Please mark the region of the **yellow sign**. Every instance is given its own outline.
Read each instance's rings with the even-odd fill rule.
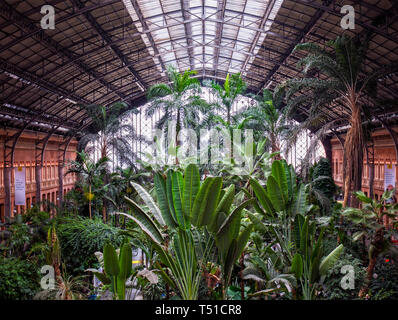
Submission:
[[[22,167],[20,165],[18,168],[19,173],[20,172],[22,172]]]
[[[389,169],[392,169],[392,164],[387,164],[387,168]]]

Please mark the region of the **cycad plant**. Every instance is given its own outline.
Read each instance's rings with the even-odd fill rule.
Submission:
[[[303,67],[304,78],[288,80],[278,88],[286,92],[286,97],[288,113],[291,114],[300,107],[307,110],[308,118],[303,124],[309,128],[324,126],[329,127],[343,121],[348,122],[350,126],[347,132],[344,144],[344,196],[343,207],[349,204],[351,190],[361,190],[364,141],[362,123],[365,110],[364,98],[371,98],[376,96],[377,80],[397,70],[398,63],[370,72],[366,68],[365,58],[368,51],[368,40],[355,40],[344,35],[333,41],[328,42],[325,47],[312,43],[304,43],[296,46],[294,51],[305,51],[309,54],[298,62],[299,67]],[[330,121],[326,118],[322,107],[340,104],[344,110],[339,114],[339,118],[334,121]],[[320,71],[325,77],[317,76]]]

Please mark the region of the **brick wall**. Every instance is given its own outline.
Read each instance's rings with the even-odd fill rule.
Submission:
[[[19,139],[16,146],[13,167],[17,167],[21,166],[26,168],[26,206],[14,206],[14,170],[11,171],[11,216],[23,212],[26,208],[31,206],[37,201],[36,196],[36,179],[35,175],[36,159],[36,143],[45,137],[46,133],[41,133],[25,131]],[[62,136],[53,135],[49,140],[44,153],[44,158],[42,172],[41,192],[40,196],[41,200],[47,200],[57,205],[59,196],[59,179],[58,174],[59,162],[63,154],[60,144],[64,141]],[[4,216],[5,193],[4,182],[4,160],[5,154],[10,149],[5,150],[5,138],[13,135],[16,132],[12,130],[0,130],[0,212],[2,220]],[[74,138],[68,146],[65,158],[66,160],[64,172],[66,173],[68,162],[76,159],[76,152],[77,142]],[[64,194],[71,190],[74,184],[76,178],[73,174],[69,174],[63,178],[63,190]]]
[[[384,129],[376,130],[372,135],[374,146],[374,184],[373,182],[374,195],[378,200],[384,191],[384,164],[393,164],[397,165],[395,147],[392,139],[388,132]],[[338,139],[336,138],[331,139],[332,155],[332,170],[335,183],[342,188],[343,182],[343,149]],[[362,182],[362,190],[369,196],[369,165],[367,161],[366,154],[364,156]],[[398,191],[396,194],[398,199]],[[397,171],[396,176],[397,178],[398,176]]]

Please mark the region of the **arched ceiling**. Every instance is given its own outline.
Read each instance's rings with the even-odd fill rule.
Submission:
[[[295,67],[301,53],[292,52],[297,43],[309,41],[324,43],[342,33],[340,7],[345,4],[352,4],[356,11],[356,29],[345,32],[357,35],[373,32],[366,64],[369,71],[398,60],[398,2],[393,0],[340,1],[324,0],[149,0],[1,0],[0,5],[0,122],[3,126],[20,128],[26,126],[42,131],[56,130],[60,133],[70,130],[80,130],[90,125],[87,115],[78,107],[79,103],[108,105],[117,101],[124,101],[133,109],[145,102],[145,92],[148,87],[160,81],[166,81],[165,69],[168,64],[173,64],[180,70],[193,69],[198,71],[197,78],[222,81],[228,73],[241,72],[251,91],[259,92],[265,87],[273,89],[278,83],[301,74]],[[392,74],[380,83],[380,96],[387,98],[398,98],[398,74]],[[43,30],[40,25],[41,15],[40,10],[45,3],[55,7],[55,29]],[[340,112],[346,112],[341,105],[324,111],[332,120]],[[387,113],[381,105],[377,113]],[[307,110],[301,110],[301,114],[304,118]]]

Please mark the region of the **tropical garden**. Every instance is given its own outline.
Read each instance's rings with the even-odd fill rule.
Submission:
[[[149,107],[144,111],[147,118],[160,111],[162,115],[154,125],[160,134],[175,133],[167,142],[137,135],[134,127],[121,121],[129,111],[123,102],[107,106],[82,106],[93,121],[91,131],[83,134],[76,157],[65,174],[77,174],[77,182],[53,216],[37,205],[3,224],[0,252],[0,299],[74,300],[261,300],[398,299],[398,258],[392,239],[396,236],[397,204],[388,202],[395,190],[386,191],[380,199],[369,197],[360,190],[366,128],[363,124],[372,111],[360,98],[365,96],[376,104],[375,86],[379,77],[396,65],[363,77],[363,58],[367,51],[366,43],[357,43],[348,37],[340,37],[323,47],[310,43],[300,44],[294,49],[307,53],[298,65],[302,70],[302,77],[284,82],[272,92],[266,89],[259,95],[247,92],[247,86],[240,74],[229,74],[223,83],[209,82],[200,83],[192,69],[181,73],[172,66],[168,67],[169,82],[153,85],[147,92]],[[349,124],[344,145],[344,186],[340,191],[333,181],[331,163],[325,158],[304,157],[301,167],[293,167],[284,157],[303,131],[313,130],[315,146],[335,124],[326,120],[322,107],[333,104],[338,100],[350,111],[343,115]],[[188,132],[200,135],[205,130],[220,134],[223,145],[229,145],[241,161],[222,152],[214,159],[216,142],[202,147],[201,141],[190,142]],[[133,138],[156,146],[154,152],[132,152],[129,143]],[[309,108],[307,120],[298,123],[294,120],[299,108]],[[238,130],[252,130],[252,138],[245,137],[244,146],[234,133]],[[243,97],[251,102],[235,113],[234,106]],[[209,90],[216,98],[209,102],[200,93]],[[205,163],[198,161],[200,152],[213,159]],[[195,145],[195,152],[187,156],[186,144]],[[119,166],[113,169],[111,154],[119,159]],[[97,160],[92,157],[94,144],[100,156]],[[394,222],[389,226],[383,224],[385,216]],[[344,196],[343,202],[335,200],[341,191]]]

